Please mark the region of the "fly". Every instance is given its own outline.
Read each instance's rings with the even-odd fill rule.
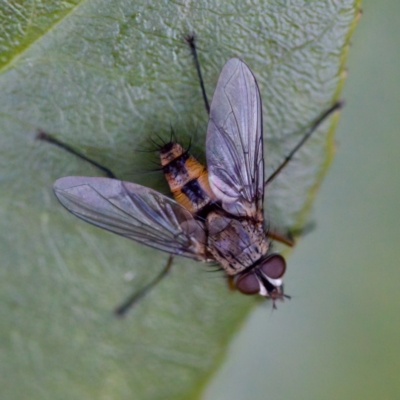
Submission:
[[[203,262],[217,262],[224,271],[231,285],[242,293],[249,295],[258,294],[273,300],[274,308],[276,300],[285,298],[282,281],[287,265],[282,255],[271,252],[272,239],[289,242],[266,231],[263,211],[264,189],[280,172],[323,120],[341,107],[341,103],[335,103],[314,122],[297,145],[268,179],[264,178],[263,134],[261,96],[256,79],[248,65],[238,58],[231,59],[223,66],[210,107],[205,92],[193,37],[188,37],[188,41],[193,54],[209,119],[206,140],[206,153],[207,169],[177,143],[168,143],[160,149],[161,164],[174,198],[170,198],[154,190],[134,183],[117,180],[108,169],[101,167],[110,178],[72,176],[58,179],[53,186],[57,198],[66,209],[78,217],[99,227],[170,254],[166,267],[155,279],[117,308],[116,313],[122,315],[141,297],[165,275],[171,266],[173,255],[179,255]],[[39,138],[56,144],[98,166],[99,165],[42,132]]]

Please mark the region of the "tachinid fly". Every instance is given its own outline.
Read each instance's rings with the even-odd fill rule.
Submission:
[[[207,169],[199,163],[177,143],[168,143],[160,150],[161,164],[174,198],[169,198],[154,190],[137,184],[108,178],[90,177],[67,177],[59,179],[54,183],[54,191],[59,201],[72,213],[82,219],[104,229],[163,251],[205,262],[217,262],[222,267],[233,286],[244,294],[258,294],[276,300],[284,297],[281,279],[285,272],[286,264],[282,255],[271,253],[271,239],[265,229],[263,210],[264,187],[280,172],[315,129],[327,116],[340,107],[338,102],[316,120],[300,142],[285,159],[270,178],[264,179],[263,135],[261,97],[256,79],[247,65],[241,59],[233,58],[226,63],[221,72],[210,108],[206,142]],[[116,311],[122,315],[132,303],[146,291],[142,290],[139,295],[135,295]],[[163,275],[173,262],[171,256]],[[190,42],[195,58],[197,64],[194,44]],[[208,104],[203,90],[207,109]],[[196,63],[201,81],[200,70]]]

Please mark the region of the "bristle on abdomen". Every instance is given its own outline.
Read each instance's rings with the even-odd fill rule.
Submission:
[[[209,184],[207,171],[205,167],[186,151],[178,143],[170,142],[163,146],[159,151],[162,168],[174,198],[178,202],[194,214],[198,213],[207,205],[214,200],[214,195]]]

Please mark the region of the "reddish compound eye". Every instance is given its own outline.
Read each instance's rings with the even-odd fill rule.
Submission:
[[[238,278],[236,282],[236,287],[241,293],[249,295],[256,294],[260,292],[260,285],[258,280],[254,272],[250,272],[248,273],[243,275]]]
[[[284,274],[286,269],[286,264],[285,260],[282,256],[278,254],[274,254],[267,258],[264,262],[260,267],[260,270],[268,277],[272,279],[277,279],[281,278]]]

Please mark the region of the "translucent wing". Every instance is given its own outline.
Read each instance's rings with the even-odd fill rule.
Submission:
[[[207,134],[206,147],[207,162],[210,184],[213,191],[226,211],[239,216],[249,216],[259,220],[263,219],[264,165],[263,161],[262,116],[261,99],[256,79],[247,65],[241,60],[234,58],[228,61],[221,72],[211,105]]]
[[[53,187],[58,200],[72,213],[82,219],[99,227],[144,244],[170,253],[184,256],[199,260],[205,260],[205,234],[200,222],[194,219],[191,213],[173,200],[151,189],[132,183],[107,178],[75,177],[65,177],[56,181]]]

